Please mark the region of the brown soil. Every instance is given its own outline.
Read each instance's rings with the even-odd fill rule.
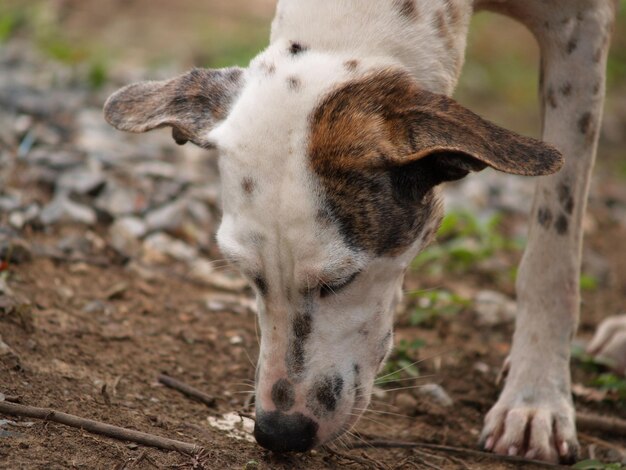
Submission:
[[[0,468],[138,468],[182,466],[184,468],[334,468],[350,462],[357,468],[416,468],[421,460],[442,468],[507,468],[515,466],[488,458],[461,457],[442,452],[383,449],[340,451],[319,450],[303,455],[277,456],[251,443],[237,441],[208,426],[206,417],[236,410],[246,411],[247,391],[254,375],[257,344],[254,316],[229,313],[209,313],[203,304],[211,292],[181,279],[175,266],[141,277],[107,257],[107,252],[95,252],[91,260],[111,260],[104,266],[39,258],[11,270],[11,283],[16,293],[33,303],[32,315],[0,317],[1,334],[19,355],[19,367],[4,363],[0,370],[4,394],[20,396],[26,404],[53,408],[86,417],[198,444],[209,450],[198,462],[177,453],[146,449],[51,423],[37,422],[30,428],[15,428],[22,437],[0,440]],[[419,337],[426,339],[427,346],[419,352],[424,361],[420,371],[442,385],[456,401],[452,412],[422,399],[411,417],[393,404],[398,392],[391,392],[373,405],[374,412],[367,413],[356,430],[363,436],[444,444],[474,449],[483,416],[499,394],[494,380],[508,347],[511,327],[502,327],[491,330],[476,326],[472,314],[465,312],[451,320],[441,320],[428,330],[399,325],[397,339]],[[626,286],[626,247],[618,248],[626,230],[612,227],[590,242],[608,254],[618,285],[585,296],[584,315],[595,305],[602,305],[606,313],[620,311]],[[217,397],[217,409],[210,409],[156,383],[156,375],[164,371]],[[595,404],[577,401],[578,409],[626,416],[624,403]],[[461,281],[469,288],[482,287],[480,276],[470,274],[446,280],[451,287]],[[85,305],[99,299],[109,306],[102,312],[85,313]],[[590,376],[575,362],[574,380],[584,382]],[[584,435],[580,437],[585,454],[595,439]],[[38,242],[59,238],[60,232],[31,238]],[[626,440],[606,435],[594,436],[624,446]],[[489,365],[486,373],[475,370],[477,361]],[[242,337],[241,344],[230,344],[234,336]],[[595,322],[584,320],[585,333]],[[606,448],[599,444],[596,451],[602,455]],[[415,284],[414,274],[406,283]]]

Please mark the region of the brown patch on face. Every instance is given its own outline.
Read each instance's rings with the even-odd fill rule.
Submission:
[[[322,213],[329,221],[338,225],[343,236],[351,246],[380,255],[395,255],[406,249],[424,230],[427,221],[439,218],[441,211],[433,188],[441,182],[454,180],[489,166],[505,171],[521,174],[543,174],[556,171],[562,163],[560,154],[547,145],[502,129],[484,120],[447,97],[422,91],[408,73],[398,70],[382,70],[362,79],[349,82],[328,95],[312,115],[309,145],[310,164],[322,187]]]
[[[251,196],[254,191],[256,187],[256,183],[255,182],[252,178],[248,177],[244,177],[241,182],[241,185],[242,189],[246,195]]]
[[[204,148],[211,145],[202,138],[210,128],[218,121],[225,119],[232,103],[242,85],[243,70],[238,68],[222,69],[221,70],[195,69],[171,80],[137,83],[123,88],[111,96],[104,105],[105,120],[118,129],[133,132],[145,132],[159,127],[170,126],[174,129],[173,136],[178,143],[190,141]]]
[[[301,82],[299,78],[294,76],[290,76],[292,77],[288,77],[287,82],[289,89],[293,91],[298,91],[301,87]]]
[[[419,14],[415,0],[394,0],[394,7],[398,12],[401,16],[412,21],[418,20]]]
[[[359,63],[358,61],[353,59],[354,60],[349,60],[344,62],[344,67],[350,72],[354,72],[357,70]]]

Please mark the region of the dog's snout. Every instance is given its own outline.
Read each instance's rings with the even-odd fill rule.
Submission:
[[[304,452],[314,447],[316,443],[316,437],[319,425],[313,420],[300,413],[287,414],[279,411],[266,412],[258,411],[257,413],[254,434],[258,444],[267,449],[276,452]]]

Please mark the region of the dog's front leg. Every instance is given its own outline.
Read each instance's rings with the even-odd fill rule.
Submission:
[[[518,275],[518,313],[512,347],[506,366],[508,373],[503,391],[497,403],[486,417],[482,438],[485,448],[501,454],[518,455],[545,460],[570,462],[576,458],[578,447],[576,436],[575,415],[570,389],[570,343],[577,326],[579,310],[579,276],[582,241],[582,223],[594,159],[602,110],[606,59],[614,13],[613,5],[608,1],[559,2],[559,9],[549,2],[511,0],[518,6],[516,13],[534,32],[541,46],[543,79],[542,84],[544,139],[561,150],[565,157],[565,167],[557,174],[539,179],[535,196],[529,241]]]

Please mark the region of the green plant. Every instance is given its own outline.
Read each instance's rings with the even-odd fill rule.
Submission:
[[[609,372],[601,374],[592,381],[591,385],[598,388],[602,390],[606,390],[612,393],[622,400],[626,400],[626,379],[615,374]]]
[[[499,252],[513,250],[520,250],[523,245],[520,241],[505,237],[501,230],[501,215],[495,215],[483,221],[468,211],[454,211],[446,214],[437,235],[440,242],[427,248],[414,259],[412,265],[413,269],[425,269],[433,271],[450,270],[459,272],[464,271],[475,264],[490,258]]]
[[[471,301],[447,290],[443,289],[435,289],[431,290],[418,291],[414,293],[409,293],[410,296],[417,298],[417,305],[409,315],[409,320],[411,324],[415,326],[433,322],[436,318],[453,316],[457,314],[463,309],[470,305]]]
[[[625,466],[620,463],[616,462],[612,463],[604,463],[598,460],[593,459],[589,459],[578,462],[572,468],[580,470],[620,470],[626,468]]]
[[[379,378],[375,381],[376,385],[384,385],[399,381],[404,377],[413,378],[417,378],[420,374],[417,365],[417,351],[426,344],[423,340],[417,339],[412,341],[402,340],[397,344],[383,369]]]

